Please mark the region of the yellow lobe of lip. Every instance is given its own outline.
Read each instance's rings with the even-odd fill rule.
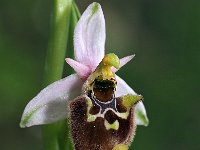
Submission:
[[[92,101],[89,99],[87,99],[87,106],[88,104],[87,113],[87,122],[91,122],[95,121],[97,117],[95,116],[97,115],[94,115],[90,114],[90,110],[93,106]]]
[[[118,130],[119,128],[119,121],[118,120],[114,120],[116,121],[111,124],[106,120],[105,119],[104,124],[107,130],[113,129],[114,130]]]
[[[128,145],[123,144],[119,144],[115,146],[112,150],[128,150]]]
[[[129,94],[122,97],[122,104],[129,110],[133,105],[142,100],[143,100],[143,96],[139,95],[131,95]]]

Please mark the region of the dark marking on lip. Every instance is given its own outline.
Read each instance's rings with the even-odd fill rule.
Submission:
[[[99,113],[101,108],[100,107],[99,105],[93,103],[93,105],[89,112],[90,114],[94,115]]]
[[[115,122],[118,118],[118,117],[112,110],[108,110],[105,114],[104,117],[108,122],[109,123],[111,124]]]
[[[93,89],[94,95],[99,101],[103,102],[107,102],[111,100],[112,100],[115,89],[115,85],[117,85],[111,80],[101,80],[95,79],[93,85]]]
[[[87,110],[88,106],[87,104],[87,100],[85,96],[84,96],[74,99],[70,104],[70,110],[71,134],[73,139],[74,145],[76,150],[112,150],[115,145],[118,144],[128,144],[132,139],[135,132],[135,128],[136,128],[134,121],[134,107],[131,108],[128,116],[127,119],[123,119],[114,114],[110,109],[106,113],[105,118],[99,117],[97,117],[95,121],[91,122],[87,122]],[[110,123],[114,121],[114,120],[118,120],[119,122],[119,129],[117,130],[112,130],[114,129],[107,130],[105,127],[104,123],[105,119],[109,121]],[[120,97],[119,100],[121,99]]]
[[[101,113],[103,113],[107,108],[111,108],[116,111],[117,111],[116,108],[116,100],[114,96],[113,96],[112,100],[105,103],[100,101],[97,99],[95,99],[97,98],[92,95],[91,96],[91,99],[93,103],[93,105],[97,105],[101,107]]]

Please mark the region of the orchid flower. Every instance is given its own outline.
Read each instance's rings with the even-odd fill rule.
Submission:
[[[74,33],[74,48],[75,60],[66,57],[66,62],[74,69],[76,73],[66,77],[49,85],[45,88],[35,97],[28,103],[23,113],[20,125],[22,127],[29,127],[34,125],[49,124],[69,117],[71,119],[72,127],[72,136],[76,136],[81,132],[74,133],[75,128],[74,125],[80,124],[77,119],[81,120],[80,116],[76,116],[77,111],[81,110],[80,106],[83,102],[87,106],[86,113],[88,116],[87,121],[92,123],[96,119],[106,115],[105,108],[103,109],[95,115],[90,110],[94,106],[90,93],[87,91],[95,90],[96,87],[98,93],[99,87],[109,84],[108,89],[112,87],[115,99],[119,99],[126,107],[134,117],[134,126],[139,125],[148,126],[148,120],[145,108],[141,100],[142,96],[136,94],[134,91],[125,81],[115,74],[119,69],[132,59],[135,55],[128,56],[120,59],[114,54],[109,54],[105,55],[105,20],[101,6],[97,3],[92,3],[84,12],[77,24]],[[118,129],[119,122],[115,122],[111,124],[105,120],[104,123],[106,129]],[[116,115],[127,118],[126,113],[122,113],[116,112]],[[95,93],[94,98],[103,97]],[[107,107],[108,102],[107,100],[104,107]],[[115,102],[115,108],[118,103],[119,102]],[[132,139],[126,139],[126,142]],[[110,103],[108,107],[112,107]],[[132,109],[133,105],[135,109]],[[120,144],[119,142],[114,144]]]

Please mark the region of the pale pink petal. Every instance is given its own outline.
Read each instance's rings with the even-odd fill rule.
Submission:
[[[65,59],[68,64],[73,68],[82,80],[84,80],[88,78],[88,77],[91,73],[92,72],[90,68],[89,67],[74,60],[70,58],[67,58]]]
[[[105,35],[105,21],[102,9],[101,8],[100,4],[99,4],[95,2],[88,6],[88,7],[83,14],[77,24],[75,29],[74,36],[74,45],[75,59],[79,62],[81,63],[89,66],[94,70],[98,65],[103,58],[104,57]]]
[[[120,64],[119,69],[117,69],[113,67],[112,66],[112,71],[115,72],[116,72],[122,67],[135,57],[135,53],[134,55],[127,56],[120,59]]]
[[[83,83],[82,82],[78,76],[78,75],[74,74],[55,82],[51,84],[45,88],[35,97],[28,103],[23,113],[21,120],[20,126],[23,127],[27,127],[35,125],[46,124],[54,122],[67,117],[67,103],[68,101],[73,99],[79,95],[81,94],[81,88]]]
[[[136,122],[137,125],[142,125],[147,126],[149,122],[146,112],[144,105],[142,102],[139,102],[136,106],[135,108]],[[122,79],[118,76],[116,75],[117,84],[116,93],[116,97],[117,97],[129,94],[136,95],[137,95],[131,87],[130,89],[130,86]]]

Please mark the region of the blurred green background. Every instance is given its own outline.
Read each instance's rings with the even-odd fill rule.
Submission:
[[[106,46],[107,52],[114,52],[121,57],[131,54],[136,54],[134,60],[121,69],[118,73],[122,78],[134,88],[136,92],[142,94],[145,98],[145,104],[150,122],[149,127],[138,127],[136,136],[131,148],[135,150],[200,150],[200,101],[199,97],[200,69],[200,1],[190,0],[192,1],[146,0],[99,0],[103,8],[106,20],[107,34]],[[0,103],[0,150],[43,150],[42,146],[41,127],[39,126],[23,129],[18,128],[22,112],[28,101],[32,98],[40,91],[42,80],[44,63],[48,39],[51,7],[49,0],[0,0]],[[78,0],[77,2],[81,12],[93,1],[90,0]]]

